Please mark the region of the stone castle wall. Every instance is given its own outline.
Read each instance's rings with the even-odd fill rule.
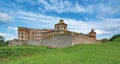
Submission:
[[[73,45],[78,44],[91,44],[95,43],[95,42],[94,38],[90,37],[86,36],[88,35],[81,34],[77,35],[79,34],[75,34],[74,36],[73,34],[72,43]]]
[[[65,35],[62,34],[61,35],[57,35],[52,37],[41,39],[43,40],[14,40],[10,41],[9,45],[12,46],[26,45],[31,45],[44,46],[56,47],[60,48],[67,47],[72,45],[72,35],[67,35],[63,34]]]
[[[16,40],[10,41],[9,45],[11,46],[24,45],[31,45],[44,46],[56,47],[61,48],[71,46],[77,44],[91,44],[96,42],[92,39],[94,38],[91,38],[83,34],[78,34],[80,35],[76,34],[61,34],[51,37],[45,38],[41,40]]]
[[[13,40],[9,42],[9,46],[14,46],[27,45],[34,45],[41,46],[42,40]]]
[[[62,35],[53,36],[55,37],[47,38],[43,39],[42,45],[45,46],[57,47],[61,48],[65,47],[72,46],[72,35],[68,34],[70,35],[66,34],[60,34]]]

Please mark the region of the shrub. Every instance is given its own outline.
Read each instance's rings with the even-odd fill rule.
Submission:
[[[105,38],[103,40],[102,38],[102,43],[106,43],[110,41],[109,40]]]

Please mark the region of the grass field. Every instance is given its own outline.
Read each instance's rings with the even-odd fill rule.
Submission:
[[[63,48],[57,48],[47,49],[47,47],[37,46],[22,46],[8,47],[4,47],[0,48],[0,64],[120,64],[120,39],[116,39],[116,41],[108,42],[110,43],[98,44],[84,44],[76,45],[71,47]]]

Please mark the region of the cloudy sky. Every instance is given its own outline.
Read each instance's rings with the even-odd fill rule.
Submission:
[[[41,29],[46,28],[52,29],[54,28],[54,24],[58,23],[59,19],[64,19],[64,22],[68,24],[68,30],[82,33],[80,32],[87,34],[91,29],[95,29],[95,30],[97,33],[97,39],[108,38],[110,38],[112,35],[120,33],[120,0],[0,0],[0,35],[4,36],[6,39],[7,40],[14,39],[12,38],[17,38],[17,27],[24,27]]]

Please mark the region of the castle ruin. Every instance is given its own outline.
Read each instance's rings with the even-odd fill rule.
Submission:
[[[34,45],[43,46],[58,47],[60,48],[65,47],[71,46],[77,44],[91,44],[95,43],[96,39],[96,33],[93,28],[88,34],[86,34],[73,32],[68,30],[67,28],[67,24],[64,23],[64,20],[61,19],[57,25],[56,23],[54,29],[35,29],[23,27],[18,27],[18,39],[16,40],[11,40],[9,44],[10,46],[25,45]]]

